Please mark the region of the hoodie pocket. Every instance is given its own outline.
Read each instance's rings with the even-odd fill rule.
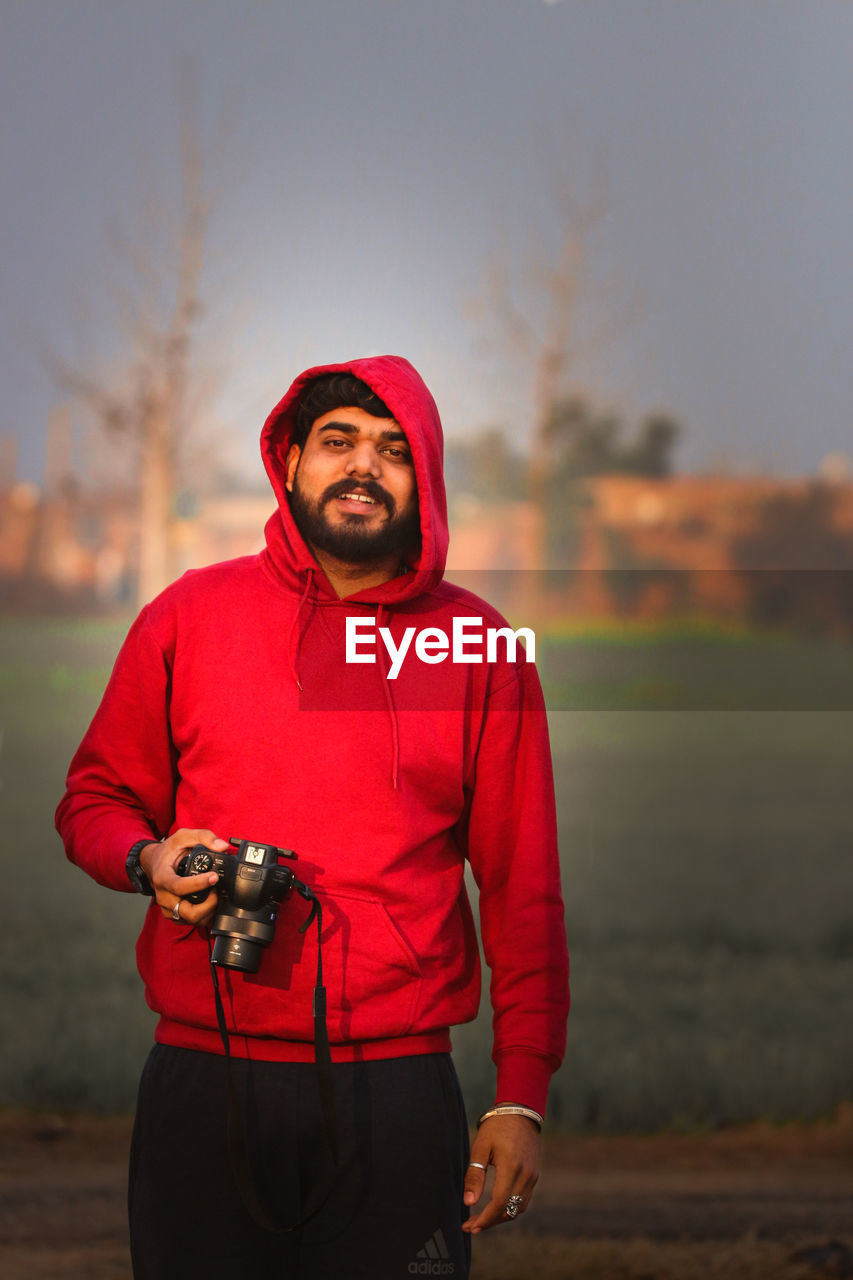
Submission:
[[[394,1038],[410,1032],[422,985],[422,972],[416,956],[383,902],[358,895],[318,891],[323,910],[322,956],[324,982],[327,993],[327,1020],[331,1041]],[[247,1033],[313,1039],[312,994],[316,976],[317,934],[313,924],[304,936],[297,931],[308,910],[304,901],[291,898],[278,919],[275,942],[263,955],[258,973],[245,978],[246,997],[254,991],[254,1010],[244,1010],[254,1028]],[[277,1025],[270,1025],[269,989],[276,991]]]

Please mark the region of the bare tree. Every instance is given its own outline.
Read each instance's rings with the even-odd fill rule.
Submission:
[[[140,534],[138,594],[140,604],[148,601],[175,577],[174,510],[200,376],[196,345],[202,311],[201,280],[209,212],[203,179],[202,149],[191,103],[191,93],[187,89],[182,102],[180,140],[180,191],[173,210],[158,218],[156,234],[114,236],[122,275],[128,279],[112,290],[123,338],[121,359],[108,376],[84,372],[61,359],[52,358],[54,375],[61,388],[89,411],[101,431],[130,443],[136,450]],[[171,229],[171,244],[163,244]]]
[[[542,513],[544,526],[553,486],[549,486],[552,425],[560,405],[574,398],[591,398],[584,376],[637,306],[615,298],[595,259],[595,242],[607,216],[607,200],[602,179],[581,185],[589,194],[578,196],[572,183],[556,180],[557,232],[548,248],[544,237],[539,237],[537,246],[522,267],[515,264],[507,251],[495,255],[490,263],[482,299],[475,312],[484,343],[525,390],[525,401],[529,405],[527,487],[528,498]],[[541,528],[538,564],[548,563],[546,529]]]

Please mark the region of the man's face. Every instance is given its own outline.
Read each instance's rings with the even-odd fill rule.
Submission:
[[[420,529],[416,482],[410,449],[404,433],[393,419],[376,417],[356,407],[342,407],[317,418],[302,449],[293,444],[287,454],[286,487],[291,496],[291,512],[304,541],[346,563],[363,565],[396,556],[401,558],[419,541]]]

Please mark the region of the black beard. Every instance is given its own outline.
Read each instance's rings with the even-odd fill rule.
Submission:
[[[371,480],[359,482],[344,480],[328,486],[316,504],[304,495],[299,484],[299,470],[297,466],[290,498],[290,508],[295,523],[304,541],[310,546],[325,552],[344,563],[364,565],[396,553],[402,557],[420,542],[419,508],[416,500],[408,513],[399,515],[393,497],[376,482]],[[386,508],[388,519],[377,529],[368,528],[362,516],[353,515],[337,525],[331,525],[324,514],[327,502],[356,489],[361,490]]]

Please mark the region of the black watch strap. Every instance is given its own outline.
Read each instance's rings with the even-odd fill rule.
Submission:
[[[154,896],[154,891],[139,861],[141,851],[149,844],[157,842],[152,838],[146,838],[135,843],[128,853],[126,861],[126,871],[129,879],[135,891],[148,896]]]

